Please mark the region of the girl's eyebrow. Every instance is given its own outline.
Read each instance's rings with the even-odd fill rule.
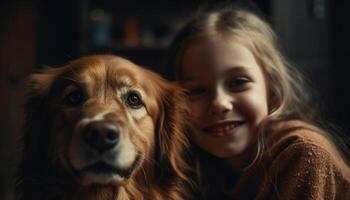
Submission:
[[[229,66],[227,67],[228,69],[228,71],[242,71],[251,70],[252,68],[252,67],[241,65],[237,65],[233,66]]]
[[[228,69],[223,71],[223,72],[221,73],[226,74],[241,73],[250,71],[254,70],[254,68],[246,66],[236,65],[238,66],[231,66],[227,67]]]

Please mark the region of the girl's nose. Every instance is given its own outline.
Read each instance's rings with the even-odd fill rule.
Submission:
[[[216,96],[214,97],[210,106],[209,114],[214,115],[220,115],[225,114],[233,109],[233,104],[231,96],[226,94],[223,92],[217,92]]]

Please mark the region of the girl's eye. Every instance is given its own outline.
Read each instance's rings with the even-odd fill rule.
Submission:
[[[194,89],[190,89],[188,93],[190,95],[200,95],[206,92],[206,89],[204,88],[192,88]]]
[[[228,87],[230,90],[241,89],[247,85],[247,83],[251,82],[251,80],[245,77],[238,77],[240,78],[236,78],[230,81],[229,80]]]
[[[143,105],[143,103],[140,96],[137,92],[133,91],[126,93],[125,101],[128,106],[134,109],[138,109],[142,107]]]
[[[78,89],[77,89],[75,90],[74,90],[67,95],[66,96],[64,99],[64,104],[68,106],[75,107],[80,106],[85,100],[85,96],[82,90]]]

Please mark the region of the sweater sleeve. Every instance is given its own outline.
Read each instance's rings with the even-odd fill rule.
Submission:
[[[301,141],[289,145],[279,152],[271,162],[270,166],[266,167],[267,175],[257,199],[284,199],[282,200],[301,199],[309,200],[318,199],[345,199],[350,199],[350,193],[349,180],[347,180],[336,162],[334,157],[324,148],[314,144],[302,142]]]

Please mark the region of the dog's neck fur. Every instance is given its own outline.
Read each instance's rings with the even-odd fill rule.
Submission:
[[[166,199],[168,198],[159,196],[159,191],[162,191],[158,188],[157,190],[157,184],[150,185],[150,183],[155,183],[154,167],[148,166],[148,169],[140,169],[128,180],[127,180],[119,186],[107,185],[78,186],[74,191],[73,200],[145,200]],[[167,191],[163,194],[172,193],[172,191]],[[143,173],[147,170],[147,174]]]
[[[139,169],[127,180],[119,186],[109,185],[100,185],[96,184],[85,186],[80,185],[78,182],[73,180],[71,176],[58,176],[56,175],[50,179],[48,175],[40,179],[44,181],[25,181],[27,186],[20,199],[23,200],[32,200],[36,199],[45,200],[55,199],[68,200],[159,200],[172,199],[174,198],[167,198],[172,195],[176,200],[178,195],[174,187],[166,188],[166,191],[161,190],[156,182],[157,177],[154,173],[155,171],[154,166],[150,165],[146,166],[144,162],[143,169]],[[147,174],[143,173],[147,170]]]
[[[133,178],[128,180],[120,186],[106,185],[100,185],[82,186],[84,187],[78,186],[75,191],[72,199],[75,200],[117,200],[152,199],[152,191],[154,186],[148,185],[146,178],[143,178],[141,174],[136,174]],[[150,174],[146,174],[150,178],[154,178],[154,176],[150,176]]]

